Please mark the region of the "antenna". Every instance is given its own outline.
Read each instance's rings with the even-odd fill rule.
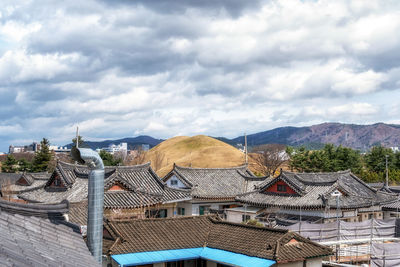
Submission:
[[[247,142],[247,137],[246,133],[244,133],[245,143],[245,163],[248,164],[248,157]]]
[[[79,128],[77,125],[76,134],[76,148],[79,148],[79,144],[78,140],[79,136]]]

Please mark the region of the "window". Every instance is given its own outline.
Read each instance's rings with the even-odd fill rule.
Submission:
[[[185,215],[185,208],[178,207],[177,210],[178,215]]]
[[[199,209],[199,215],[204,215],[209,214],[210,208],[210,206],[200,206]]]
[[[245,222],[250,220],[250,218],[251,220],[250,215],[242,215],[242,222]]]
[[[170,184],[175,186],[178,185],[178,181],[174,179],[170,181],[171,183]]]
[[[279,192],[286,192],[287,190],[286,185],[279,185],[278,183],[277,190]]]

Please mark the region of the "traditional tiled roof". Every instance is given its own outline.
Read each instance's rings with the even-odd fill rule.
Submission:
[[[16,184],[14,183],[23,175],[20,173],[8,173],[0,172],[0,189],[5,186],[12,184]],[[1,196],[1,191],[0,194]]]
[[[0,211],[0,265],[3,266],[100,266],[91,255],[85,243],[80,234],[75,232],[70,228],[61,224],[55,224],[46,219],[16,215],[4,211]]]
[[[396,199],[396,195],[385,192],[378,191],[370,187],[349,171],[340,171],[342,172],[318,173],[300,173],[282,172],[280,176],[266,183],[255,191],[238,195],[236,199],[242,202],[257,206],[270,206],[294,208],[313,208],[332,207],[336,208],[336,198],[331,196],[332,191],[338,190],[344,194],[340,198],[340,208],[353,208],[366,207],[374,205],[380,205],[392,202]],[[266,190],[278,181],[282,181],[288,185],[297,194],[291,194],[267,192]]]
[[[153,171],[150,166],[150,163],[134,166],[105,167],[105,182],[104,208],[133,208],[158,204],[165,202],[175,202],[190,199],[190,190],[181,190],[168,188]],[[19,198],[32,202],[51,203],[58,203],[65,199],[72,203],[79,203],[87,199],[89,169],[83,166],[59,162],[55,171],[47,182],[45,187],[33,191],[20,194]],[[60,190],[56,190],[51,185],[56,176],[60,178],[64,186]],[[118,191],[107,191],[115,184],[121,185],[124,190]]]
[[[53,204],[49,205],[43,204],[37,204],[12,202],[0,199],[0,210],[3,211],[15,214],[18,214],[26,216],[33,216],[37,217],[53,219],[62,221],[65,220],[64,214],[67,214],[69,210],[69,204],[66,200],[58,204]]]
[[[89,201],[85,200],[84,201],[76,203],[70,203],[69,207],[68,216],[68,221],[75,224],[79,226],[87,225],[88,209],[88,202]]]
[[[174,166],[173,170],[164,177],[162,181],[166,181],[173,176],[176,176],[187,188],[192,190],[192,196],[196,198],[210,199],[213,198],[233,198],[239,194],[254,190],[254,186],[264,181],[267,177],[260,178],[256,177],[245,165],[237,167],[225,168],[198,168],[182,167],[175,165]]]
[[[131,209],[141,207],[154,205],[161,204],[161,197],[157,195],[153,195],[144,193],[127,191],[113,191],[105,193],[104,199],[104,208],[118,209],[122,208]]]
[[[9,194],[19,194],[24,192],[28,192],[34,190],[44,187],[46,183],[50,176],[50,174],[46,172],[41,172],[43,173],[20,173],[15,175],[15,177],[19,176],[16,180],[9,184],[4,186],[3,189],[4,190]]]
[[[331,249],[320,245],[309,240],[295,233],[284,230],[244,225],[225,222],[219,220],[214,217],[203,216],[183,217],[177,218],[155,219],[120,221],[109,221],[106,227],[116,242],[110,248],[109,253],[113,255],[118,254],[152,251],[205,247],[220,249],[241,254],[284,262],[297,261],[313,257],[320,257],[333,254]]]
[[[400,199],[399,197],[396,201],[391,203],[385,204],[382,206],[382,210],[389,211],[396,211],[396,212],[400,211]]]

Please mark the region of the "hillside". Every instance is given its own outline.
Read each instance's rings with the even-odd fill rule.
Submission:
[[[249,146],[272,143],[277,143],[295,146],[304,145],[313,148],[317,148],[322,146],[322,144],[331,143],[337,146],[341,145],[364,151],[375,145],[382,145],[387,147],[400,146],[400,126],[388,124],[380,123],[369,125],[343,124],[339,123],[325,123],[306,127],[283,127],[254,134],[248,135],[248,142]],[[244,143],[244,136],[242,136],[226,141],[230,143],[234,144],[239,143]]]
[[[146,161],[151,161],[153,167],[161,177],[168,173],[172,168],[174,163],[181,166],[202,167],[216,168],[219,167],[229,167],[238,166],[244,164],[245,157],[243,153],[237,149],[223,142],[207,136],[201,135],[192,137],[180,136],[171,138],[161,143],[149,151],[146,155]],[[161,164],[158,167],[156,162],[162,158]]]
[[[138,146],[144,144],[149,144],[151,148],[157,145],[163,141],[164,140],[158,139],[156,139],[150,136],[139,136],[135,137],[132,137],[119,139],[115,140],[93,141],[84,141],[85,147],[89,147],[93,149],[108,147],[111,144],[127,143],[129,149],[133,149]],[[69,147],[67,148],[72,148],[72,143],[69,144],[65,146]]]

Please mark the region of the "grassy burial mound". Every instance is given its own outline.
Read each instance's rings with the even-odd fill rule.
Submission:
[[[233,167],[243,165],[245,161],[245,155],[237,149],[219,140],[204,135],[192,136],[194,137],[180,136],[171,138],[159,144],[146,153],[146,161],[151,161],[152,167],[161,177],[165,175],[173,168],[173,164],[175,163],[180,166],[191,167],[214,168]]]

